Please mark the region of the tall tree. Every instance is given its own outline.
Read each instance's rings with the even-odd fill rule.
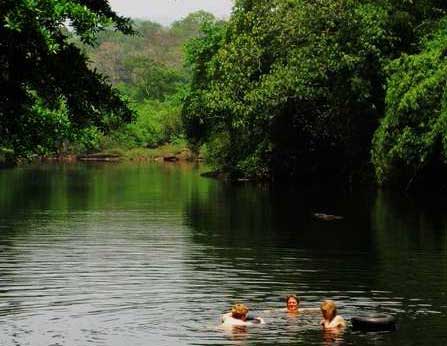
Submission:
[[[407,189],[431,185],[437,188],[446,187],[445,178],[447,171],[447,64],[446,58],[447,46],[447,18],[440,22],[438,32],[426,38],[423,50],[417,54],[407,55],[395,60],[390,66],[391,76],[387,85],[386,114],[374,137],[372,153],[377,177],[380,184],[391,184]]]
[[[128,19],[120,17],[112,11],[107,0],[1,0],[0,5],[0,92],[2,96],[0,100],[0,146],[12,147],[18,155],[34,152],[38,148],[49,144],[47,139],[51,137],[63,138],[78,133],[81,129],[93,126],[106,131],[131,118],[131,113],[116,91],[106,82],[102,76],[88,68],[86,56],[68,38],[73,34],[78,35],[84,43],[92,43],[96,34],[107,26],[113,25],[117,30],[127,34],[132,32]]]
[[[237,1],[232,16],[223,34],[219,30],[207,31],[192,47],[191,59],[196,67],[196,81],[184,109],[185,118],[193,120],[208,131],[195,131],[201,135],[195,140],[208,142],[215,147],[221,165],[236,175],[289,177],[312,176],[332,170],[336,175],[350,169],[365,155],[365,145],[372,134],[378,113],[382,107],[381,68],[383,57],[379,48],[387,44],[384,23],[387,14],[381,7],[353,0],[321,1],[247,1]]]
[[[337,176],[348,178],[369,164],[371,139],[385,108],[386,65],[404,52],[413,52],[419,49],[420,31],[429,31],[434,22],[441,16],[446,5],[438,0],[424,0],[417,3],[400,0],[259,0],[237,0],[231,18],[223,31],[215,26],[205,26],[202,37],[190,43],[190,60],[194,73],[193,82],[183,109],[183,114],[191,140],[196,144],[207,143],[219,167],[237,176],[260,176],[278,178],[325,178]]]

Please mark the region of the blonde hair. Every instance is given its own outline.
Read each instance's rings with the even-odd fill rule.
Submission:
[[[333,318],[337,315],[337,311],[335,302],[332,300],[326,300],[322,302],[321,301],[320,308],[322,312],[326,312]]]
[[[236,304],[231,308],[232,317],[236,319],[240,319],[247,314],[249,310],[248,307],[243,304]]]

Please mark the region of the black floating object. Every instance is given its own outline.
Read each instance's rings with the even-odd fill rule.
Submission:
[[[393,316],[389,315],[370,315],[372,316],[353,317],[351,320],[352,326],[354,330],[367,331],[392,331],[396,330],[397,319]]]

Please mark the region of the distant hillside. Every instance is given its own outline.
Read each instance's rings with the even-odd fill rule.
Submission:
[[[185,18],[174,23],[169,28],[150,21],[134,20],[134,28],[138,34],[134,36],[127,36],[115,31],[107,31],[98,33],[97,46],[93,48],[86,48],[93,67],[109,78],[112,84],[135,84],[155,67],[170,69],[171,74],[177,74],[180,79],[186,78],[187,73],[184,68],[183,60],[184,56],[183,48],[185,43],[198,35],[201,23],[206,20],[215,20],[213,15],[202,10],[191,14]]]
[[[96,46],[82,46],[90,61],[90,67],[96,70],[103,75],[124,95],[130,100],[129,104],[134,113],[133,121],[111,134],[101,139],[98,149],[135,148],[143,146],[155,147],[162,144],[183,141],[183,127],[180,116],[181,100],[190,80],[191,72],[184,64],[185,44],[193,38],[198,37],[202,23],[216,21],[213,15],[203,11],[199,11],[191,14],[185,18],[174,23],[169,28],[150,21],[137,20],[133,21],[133,27],[136,32],[134,36],[124,35],[111,29],[97,34]]]

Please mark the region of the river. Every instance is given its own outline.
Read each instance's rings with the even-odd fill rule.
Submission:
[[[72,164],[30,166],[0,171],[0,345],[40,346],[73,345],[373,345],[446,345],[447,283],[447,204],[368,189],[353,192],[246,184],[232,185],[199,176],[202,168],[178,164]],[[353,316],[378,312],[395,315],[399,320],[397,332],[365,333],[348,330],[336,336],[324,334],[318,325],[320,314],[288,315],[275,310],[284,306],[281,298],[290,293],[297,293],[305,307],[318,307],[321,300],[329,298],[337,302],[339,313],[348,320]],[[266,325],[228,332],[219,328],[219,316],[237,302],[242,302],[265,317]],[[343,220],[327,222],[312,218],[315,211],[343,215]]]

